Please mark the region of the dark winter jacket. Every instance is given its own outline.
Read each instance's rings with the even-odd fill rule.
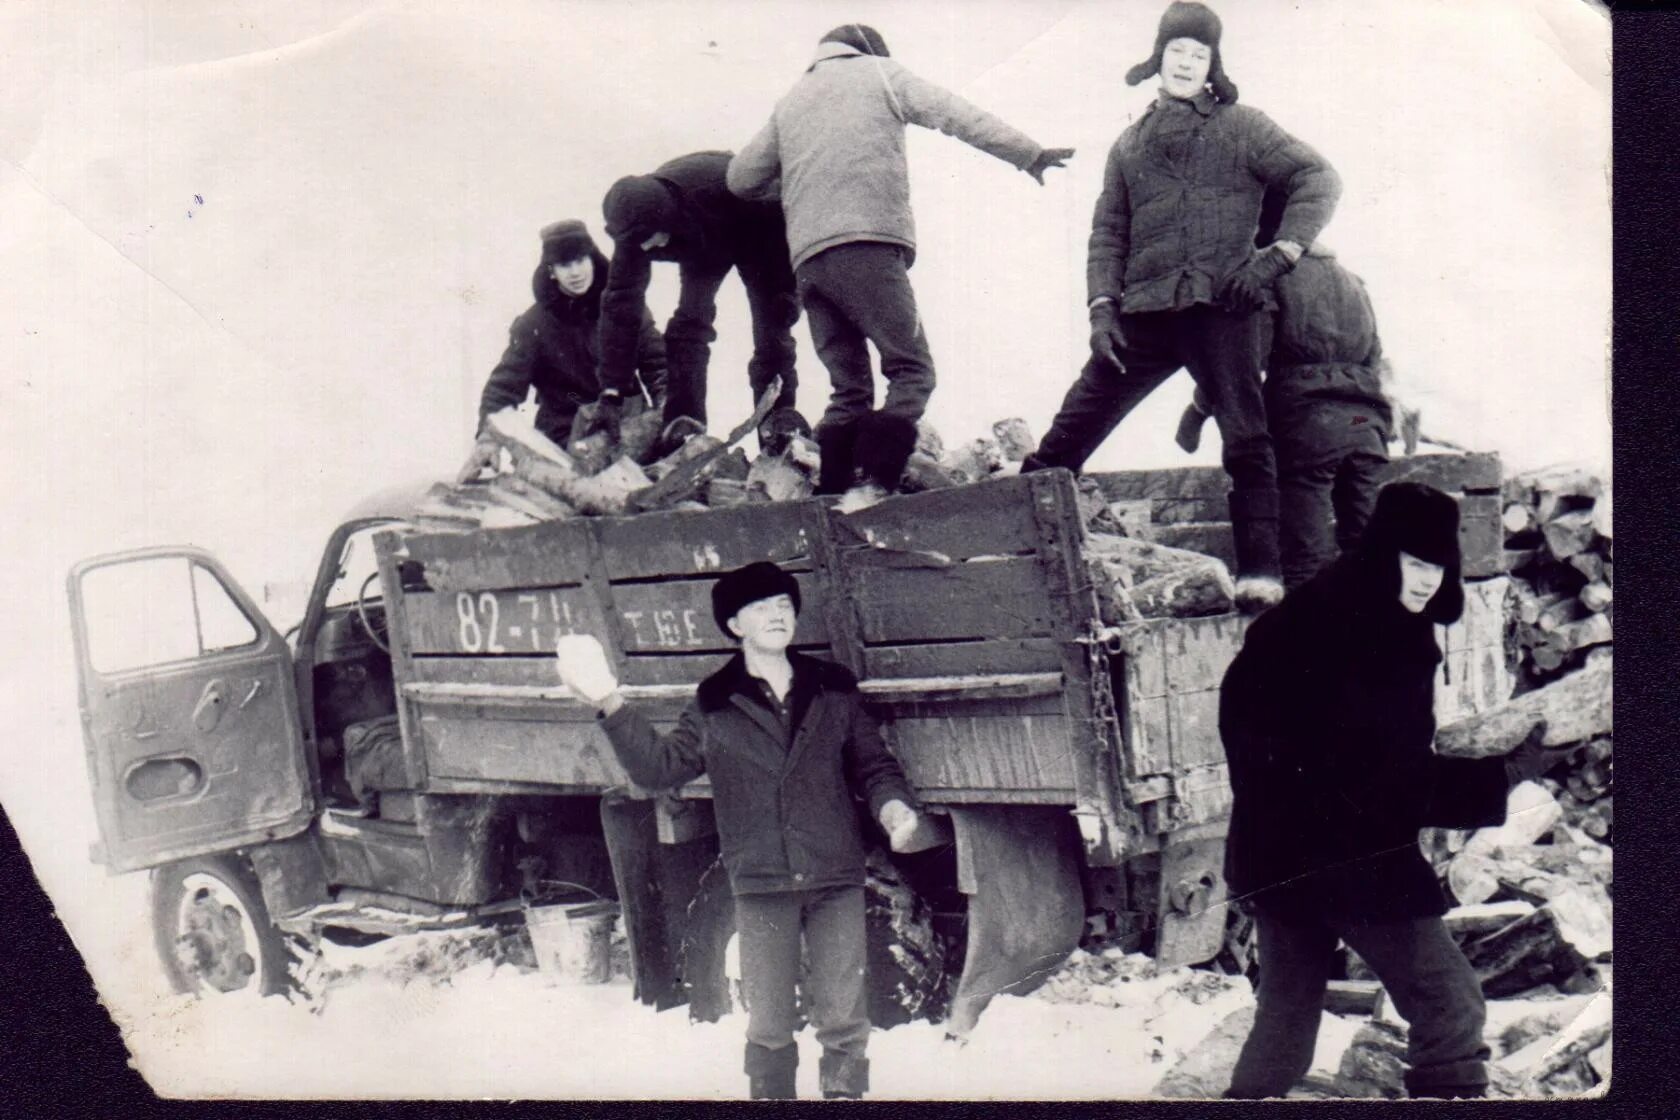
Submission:
[[[1206,92],[1189,101],[1161,94],[1143,117],[1123,131],[1109,153],[1089,243],[1087,268],[1088,298],[1113,297],[1125,312],[1174,310],[1212,301],[1222,282],[1250,259],[1264,191],[1270,185],[1287,191],[1289,199],[1277,238],[1309,246],[1329,221],[1340,193],[1340,180],[1328,163],[1308,145],[1290,136],[1260,111],[1244,105],[1221,104]]]
[[[1304,254],[1296,266],[1277,280],[1274,289],[1278,305],[1265,386],[1268,425],[1282,459],[1301,461],[1362,450],[1384,456],[1393,425],[1391,404],[1383,390],[1378,369],[1381,349],[1373,308],[1361,278],[1343,267],[1329,250],[1315,245]]]
[[[1470,828],[1500,824],[1506,811],[1506,781],[1503,758],[1453,759],[1434,754],[1433,682],[1440,658],[1432,624],[1454,620],[1462,609],[1462,590],[1455,565],[1423,614],[1411,614],[1398,602],[1399,562],[1391,528],[1373,519],[1359,546],[1254,621],[1222,684],[1219,722],[1235,801],[1227,838],[1226,877],[1234,897],[1347,922],[1392,921],[1443,914],[1447,905],[1434,873],[1417,846],[1423,826]]]
[[[786,731],[738,654],[700,684],[695,699],[670,735],[659,735],[644,716],[626,705],[601,722],[623,767],[637,784],[653,788],[675,788],[705,773],[710,780],[723,861],[736,895],[863,884],[865,847],[853,794],[864,796],[872,819],[886,802],[895,798],[915,807],[915,797],[864,705],[852,674],[839,666],[791,653],[795,676],[789,699],[794,728],[790,745]]]
[[[536,428],[563,446],[568,442],[575,414],[582,405],[595,401],[604,385],[600,378],[597,337],[603,293],[608,281],[609,262],[598,252],[593,252],[594,280],[588,292],[579,297],[567,296],[553,279],[546,256],[531,277],[535,304],[514,320],[506,350],[485,384],[480,400],[480,424],[491,413],[522,403],[533,387],[537,394]],[[640,373],[640,386],[633,373],[626,396],[644,386],[655,398],[663,394],[666,377],[666,347],[644,303],[637,309],[631,368]]]
[[[600,334],[602,385],[630,393],[635,341],[654,261],[678,262],[685,287],[690,276],[714,284],[732,269],[738,270],[755,311],[755,334],[759,331],[788,333],[797,316],[798,307],[781,206],[775,201],[746,201],[731,194],[726,183],[730,152],[710,151],[677,157],[650,173],[670,192],[676,215],[669,245],[647,251],[640,247],[648,231],[608,229],[614,240],[614,253],[602,306]],[[701,313],[708,329],[716,308],[708,301]],[[771,316],[775,323],[756,323],[759,313]],[[679,309],[689,306],[679,296]]]

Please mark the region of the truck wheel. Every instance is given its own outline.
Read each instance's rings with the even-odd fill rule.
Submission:
[[[689,1006],[690,1019],[697,1022],[715,1022],[734,1009],[727,964],[730,943],[735,933],[734,898],[721,860],[716,860],[706,871],[693,898],[689,903],[682,931],[679,967]]]
[[[207,995],[234,993],[266,995],[287,993],[291,986],[287,941],[270,920],[255,877],[244,861],[226,855],[190,858],[152,871],[152,915],[155,944],[165,972],[176,991]]]
[[[916,1020],[941,1021],[947,1013],[951,985],[945,962],[952,948],[933,928],[932,909],[882,852],[876,850],[868,860],[865,892],[868,939],[868,1004],[871,1023],[882,1029]]]

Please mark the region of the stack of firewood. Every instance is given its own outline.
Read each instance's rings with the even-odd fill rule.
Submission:
[[[1610,489],[1598,475],[1585,468],[1564,466],[1517,475],[1507,480],[1503,488],[1506,561],[1516,599],[1513,612],[1513,639],[1520,674],[1531,687],[1580,664],[1586,650],[1612,641],[1613,573]]]

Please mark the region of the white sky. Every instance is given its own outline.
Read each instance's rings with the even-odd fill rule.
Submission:
[[[329,526],[362,495],[393,482],[450,476],[467,450],[479,390],[528,294],[539,227],[560,217],[581,216],[600,237],[599,197],[613,180],[690,151],[742,145],[802,70],[822,31],[850,19],[878,26],[898,59],[1076,159],[1045,186],[947,137],[912,129],[910,156],[920,249],[913,275],[941,379],[929,417],[953,443],[1017,414],[1041,435],[1084,356],[1084,246],[1107,147],[1154,94],[1121,79],[1151,49],[1159,0],[921,0],[911,2],[493,2],[475,5],[97,0],[77,5],[0,4],[0,447],[8,465],[7,653],[0,703],[23,749],[0,753],[0,796],[78,937],[108,925],[97,904],[63,592],[67,565],[90,552],[183,540],[213,549],[253,594],[308,579]],[[1224,61],[1243,98],[1322,151],[1341,171],[1346,193],[1323,239],[1369,281],[1388,352],[1423,399],[1427,432],[1531,466],[1568,459],[1608,463],[1609,179],[1609,21],[1582,0],[1226,1]],[[1094,468],[1178,465],[1170,427],[1190,391],[1187,376],[1168,383],[1097,454]],[[725,283],[709,404],[718,430],[744,415],[748,322],[738,283]],[[804,408],[819,412],[827,379],[799,325]],[[674,275],[660,275],[649,299],[661,321],[675,303]]]

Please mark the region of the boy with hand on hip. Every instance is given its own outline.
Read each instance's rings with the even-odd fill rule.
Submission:
[[[752,1098],[793,1099],[799,1054],[794,1039],[802,939],[809,948],[808,996],[821,1053],[820,1084],[825,1098],[859,1098],[868,1089],[864,843],[852,792],[862,794],[895,850],[904,850],[918,828],[917,800],[862,702],[855,678],[842,667],[789,651],[801,603],[797,581],[772,563],[760,561],[723,575],[712,588],[713,615],[720,630],[741,643],[741,650],[703,682],[672,733],[659,735],[644,715],[626,705],[600,642],[587,634],[561,637],[556,652],[563,685],[600,709],[601,724],[630,779],[649,788],[675,788],[705,773],[712,786],[722,857],[735,898],[744,988],[749,1014],[745,1060]]]

